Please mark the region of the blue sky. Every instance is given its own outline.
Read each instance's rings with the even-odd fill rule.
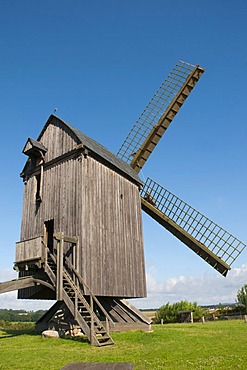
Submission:
[[[21,152],[28,136],[37,138],[49,115],[58,107],[57,115],[116,153],[127,134],[153,94],[179,59],[205,67],[206,71],[145,166],[141,177],[151,177],[243,241],[247,243],[247,198],[246,143],[247,135],[246,112],[247,58],[247,1],[175,1],[104,1],[60,0],[36,2],[29,0],[0,1],[0,74],[1,78],[0,97],[0,117],[1,125],[0,148],[0,168],[1,172],[0,193],[0,280],[13,278],[12,268],[15,250],[15,241],[19,241],[23,187],[19,174],[25,162],[25,157]],[[147,216],[143,214],[146,260],[149,294],[146,300],[135,302],[140,307],[160,306],[168,301],[174,301],[182,299],[195,300],[202,304],[234,300],[237,291],[247,280],[247,250],[235,261],[232,271],[226,279],[220,276],[209,266]],[[16,301],[14,293],[0,295],[0,306],[38,308],[44,303]],[[210,284],[211,291],[204,290]],[[217,289],[212,289],[217,280]]]

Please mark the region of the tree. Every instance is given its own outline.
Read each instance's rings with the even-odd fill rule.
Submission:
[[[241,306],[245,312],[246,310],[247,312],[247,284],[243,284],[245,285],[240,289],[238,290],[237,295],[237,302],[238,306]]]
[[[4,309],[0,309],[0,320],[12,322],[35,322],[39,320],[43,315],[46,311],[44,310],[40,310],[35,312],[31,311],[20,310]]]
[[[201,318],[205,315],[204,309],[196,304],[198,303],[196,302],[180,301],[182,302],[177,302],[173,304],[169,304],[169,302],[161,307],[160,308],[156,313],[154,321],[155,324],[161,323],[162,318],[164,323],[175,323],[179,322],[179,311],[190,310],[194,310],[193,315],[195,320],[197,320]]]

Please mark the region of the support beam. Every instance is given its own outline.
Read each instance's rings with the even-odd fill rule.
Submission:
[[[60,236],[61,236],[59,242],[58,240],[57,249],[57,277],[56,275],[57,280],[56,299],[59,300],[63,300],[63,262],[64,254],[63,256],[64,242],[64,233],[61,233]]]
[[[25,277],[4,282],[0,283],[0,294],[8,292],[26,288],[31,287],[37,285],[41,285],[45,286],[54,291],[56,291],[55,290],[54,286],[53,286],[47,282],[40,279],[35,278],[32,276],[28,276],[30,277]]]

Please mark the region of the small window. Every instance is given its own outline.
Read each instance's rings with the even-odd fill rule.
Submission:
[[[54,241],[53,237],[54,231],[54,219],[49,220],[44,222],[45,227],[45,231],[44,238],[45,244],[46,246],[53,255],[54,251]]]
[[[41,174],[39,174],[35,176],[36,185],[35,188],[36,188],[35,191],[35,201],[37,202],[41,202]]]

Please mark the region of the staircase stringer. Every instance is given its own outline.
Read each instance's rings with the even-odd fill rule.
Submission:
[[[78,315],[76,315],[76,310],[74,302],[71,299],[65,290],[63,290],[63,300],[69,310],[78,324],[81,328],[84,333],[90,341],[91,343],[90,336],[90,329],[85,321],[81,316],[80,314]]]
[[[93,309],[89,304],[83,295],[80,290],[73,281],[67,271],[64,268],[63,275],[65,282],[69,284],[69,288],[73,289],[75,295],[73,298],[69,296],[67,288],[63,288],[63,299],[77,322],[79,324],[91,343],[92,344],[97,346],[101,346],[107,344],[113,344],[114,342],[110,336],[108,331],[103,324],[99,319],[95,313]],[[79,306],[83,304],[82,308],[85,309],[84,314],[90,315],[90,320],[89,324],[85,321],[83,316],[80,312]],[[97,334],[102,334],[105,336],[101,338],[97,337]],[[108,340],[102,343],[100,339]]]
[[[47,262],[45,265],[44,271],[45,270],[46,273],[50,279],[54,286],[56,286],[56,276],[51,268]]]
[[[56,276],[54,272],[51,267],[50,268],[49,262],[54,264],[56,267],[56,259],[50,251],[43,239],[42,241],[44,250],[45,261],[44,268],[44,269],[45,272],[48,276],[50,280],[54,286],[55,288],[56,286]]]

